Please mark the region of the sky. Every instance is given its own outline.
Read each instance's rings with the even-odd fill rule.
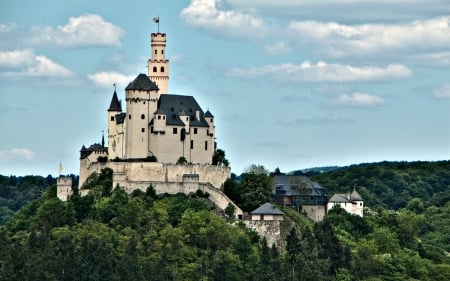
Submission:
[[[169,94],[193,95],[205,111],[209,109],[215,117],[217,146],[224,150],[234,173],[240,174],[251,164],[263,165],[272,172],[277,167],[283,172],[312,167],[337,166],[384,161],[433,161],[450,159],[450,0],[179,0],[175,1],[137,0],[62,0],[18,1],[0,0],[0,175],[58,175],[59,163],[63,166],[63,174],[79,174],[79,149],[101,141],[102,131],[107,131],[107,111],[116,82],[119,99],[124,99],[124,89],[139,73],[147,73],[147,61],[150,57],[150,34],[159,29],[152,19],[158,15],[160,19],[159,31],[167,34],[166,56],[170,61]]]

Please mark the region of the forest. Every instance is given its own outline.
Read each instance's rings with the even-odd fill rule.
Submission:
[[[136,191],[129,196],[120,188],[112,188],[112,171],[106,168],[99,174],[93,174],[87,182],[91,194],[82,197],[75,193],[66,203],[56,199],[56,187],[53,181],[37,178],[25,188],[24,184],[5,176],[0,177],[0,206],[12,211],[2,218],[0,229],[0,280],[372,280],[450,280],[450,161],[433,162],[389,162],[355,165],[322,173],[307,174],[327,189],[329,194],[357,189],[368,207],[363,218],[349,214],[341,209],[332,209],[322,222],[315,223],[290,208],[279,206],[294,227],[287,230],[284,250],[269,245],[255,233],[215,208],[204,193],[168,195],[155,193],[150,185],[146,192]],[[254,166],[238,179],[226,181],[224,191],[245,211],[251,210],[260,204],[271,200],[270,185],[272,176],[261,166]],[[24,198],[30,198],[25,205],[21,207]],[[38,193],[37,198],[26,194]]]

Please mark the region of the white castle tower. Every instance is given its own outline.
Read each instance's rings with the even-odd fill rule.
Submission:
[[[151,48],[152,54],[151,59],[148,60],[148,76],[150,80],[155,82],[160,91],[161,94],[168,94],[169,70],[169,60],[165,58],[166,40],[166,33],[151,33]]]

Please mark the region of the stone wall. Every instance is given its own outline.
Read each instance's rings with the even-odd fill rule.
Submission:
[[[274,243],[278,250],[284,249],[283,248],[282,226],[284,222],[282,220],[264,221],[259,220],[259,221],[248,220],[244,220],[245,225],[249,228],[255,230],[261,237],[265,237],[267,241],[268,246],[271,247]]]
[[[113,170],[113,187],[120,186],[124,188],[126,192],[130,193],[137,188],[144,191],[152,184],[157,194],[165,193],[174,194],[179,193],[190,194],[200,190],[209,194],[209,199],[215,203],[217,207],[223,210],[231,203],[235,208],[235,217],[243,216],[242,210],[224,194],[220,188],[227,178],[229,178],[231,170],[229,167],[223,167],[205,164],[189,165],[185,165],[165,164],[153,162],[108,162],[107,166],[97,163],[92,163],[89,167],[89,172],[100,172],[101,168],[108,167]]]
[[[324,205],[302,205],[302,212],[304,211],[310,219],[316,222],[321,221],[323,220],[326,214],[326,206]]]

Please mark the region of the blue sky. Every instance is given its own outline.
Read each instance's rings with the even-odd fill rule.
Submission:
[[[57,175],[59,163],[63,163],[64,173],[78,174],[80,148],[99,141],[107,123],[106,113],[113,91],[113,83],[117,83],[119,98],[124,99],[124,87],[140,73],[147,73],[146,64],[150,54],[150,33],[158,31],[152,17],[160,16],[160,31],[168,34],[167,56],[170,60],[170,94],[194,95],[204,110],[208,109],[215,115],[217,146],[225,150],[234,172],[239,174],[250,164],[262,164],[271,171],[278,167],[283,171],[329,165],[346,165],[364,162],[388,161],[439,160],[450,158],[450,2],[446,0],[311,0],[294,1],[242,0],[124,1],[108,0],[14,1],[0,0],[0,175]]]

